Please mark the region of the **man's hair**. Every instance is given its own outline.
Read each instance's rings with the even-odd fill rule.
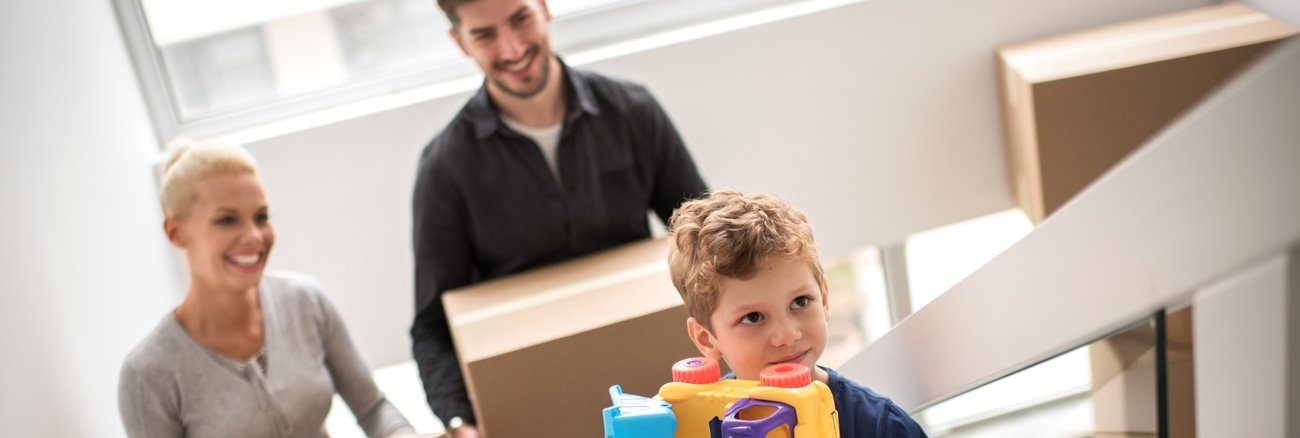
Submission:
[[[824,281],[811,226],[803,214],[778,197],[765,194],[744,194],[731,190],[720,190],[702,198],[686,202],[674,212],[668,224],[673,234],[668,259],[673,283],[685,302],[689,315],[711,330],[710,317],[718,302],[718,285],[721,278],[746,279],[755,274],[763,262],[773,256],[807,263],[819,285]]]
[[[457,7],[463,4],[471,2],[475,0],[437,0],[437,5],[442,10],[453,27],[460,25],[460,18],[455,11]]]

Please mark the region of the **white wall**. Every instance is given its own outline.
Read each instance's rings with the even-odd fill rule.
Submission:
[[[121,436],[116,397],[118,369],[125,354],[180,297],[155,198],[149,163],[157,147],[109,1],[46,0],[37,2],[4,2],[0,8],[0,94],[5,115],[0,120],[0,236],[0,286],[3,296],[0,317],[0,421],[5,437]]]
[[[836,256],[863,244],[898,242],[909,233],[1012,207],[1005,173],[993,62],[994,49],[1002,45],[1125,20],[1213,4],[1206,0],[1100,0],[1057,2],[1030,0],[873,0],[770,24],[599,62],[588,67],[648,84],[673,116],[710,185],[782,194],[811,216],[826,256]],[[418,152],[461,106],[468,94],[460,94],[251,144],[265,172],[280,240],[273,266],[313,273],[329,287],[366,359],[374,367],[410,358],[408,334],[413,290],[409,205]]]

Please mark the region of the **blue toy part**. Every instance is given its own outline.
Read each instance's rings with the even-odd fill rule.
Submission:
[[[613,406],[603,409],[603,421],[606,438],[673,438],[676,428],[676,418],[669,403],[651,398],[623,393],[620,385],[612,385],[609,390]]]

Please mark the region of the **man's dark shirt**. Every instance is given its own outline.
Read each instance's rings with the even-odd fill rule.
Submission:
[[[413,211],[415,265],[415,320],[411,330],[414,352],[431,409],[445,422],[456,416],[475,422],[453,346],[441,298],[444,291],[587,254],[650,236],[647,211],[652,209],[664,222],[684,200],[702,195],[707,189],[682,141],[665,112],[644,87],[562,65],[567,103],[557,154],[560,184],[552,175],[537,144],[503,124],[484,86],[422,153],[414,190]]]

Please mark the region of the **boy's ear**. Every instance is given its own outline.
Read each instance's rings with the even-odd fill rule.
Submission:
[[[720,352],[716,346],[716,342],[711,333],[693,317],[687,318],[687,327],[689,336],[703,356],[716,360],[720,360],[721,356]]]
[[[829,295],[829,291],[828,284],[827,280],[823,277],[821,287],[821,300],[824,307],[824,311],[827,321],[829,321],[831,316],[831,310],[828,299]]]

